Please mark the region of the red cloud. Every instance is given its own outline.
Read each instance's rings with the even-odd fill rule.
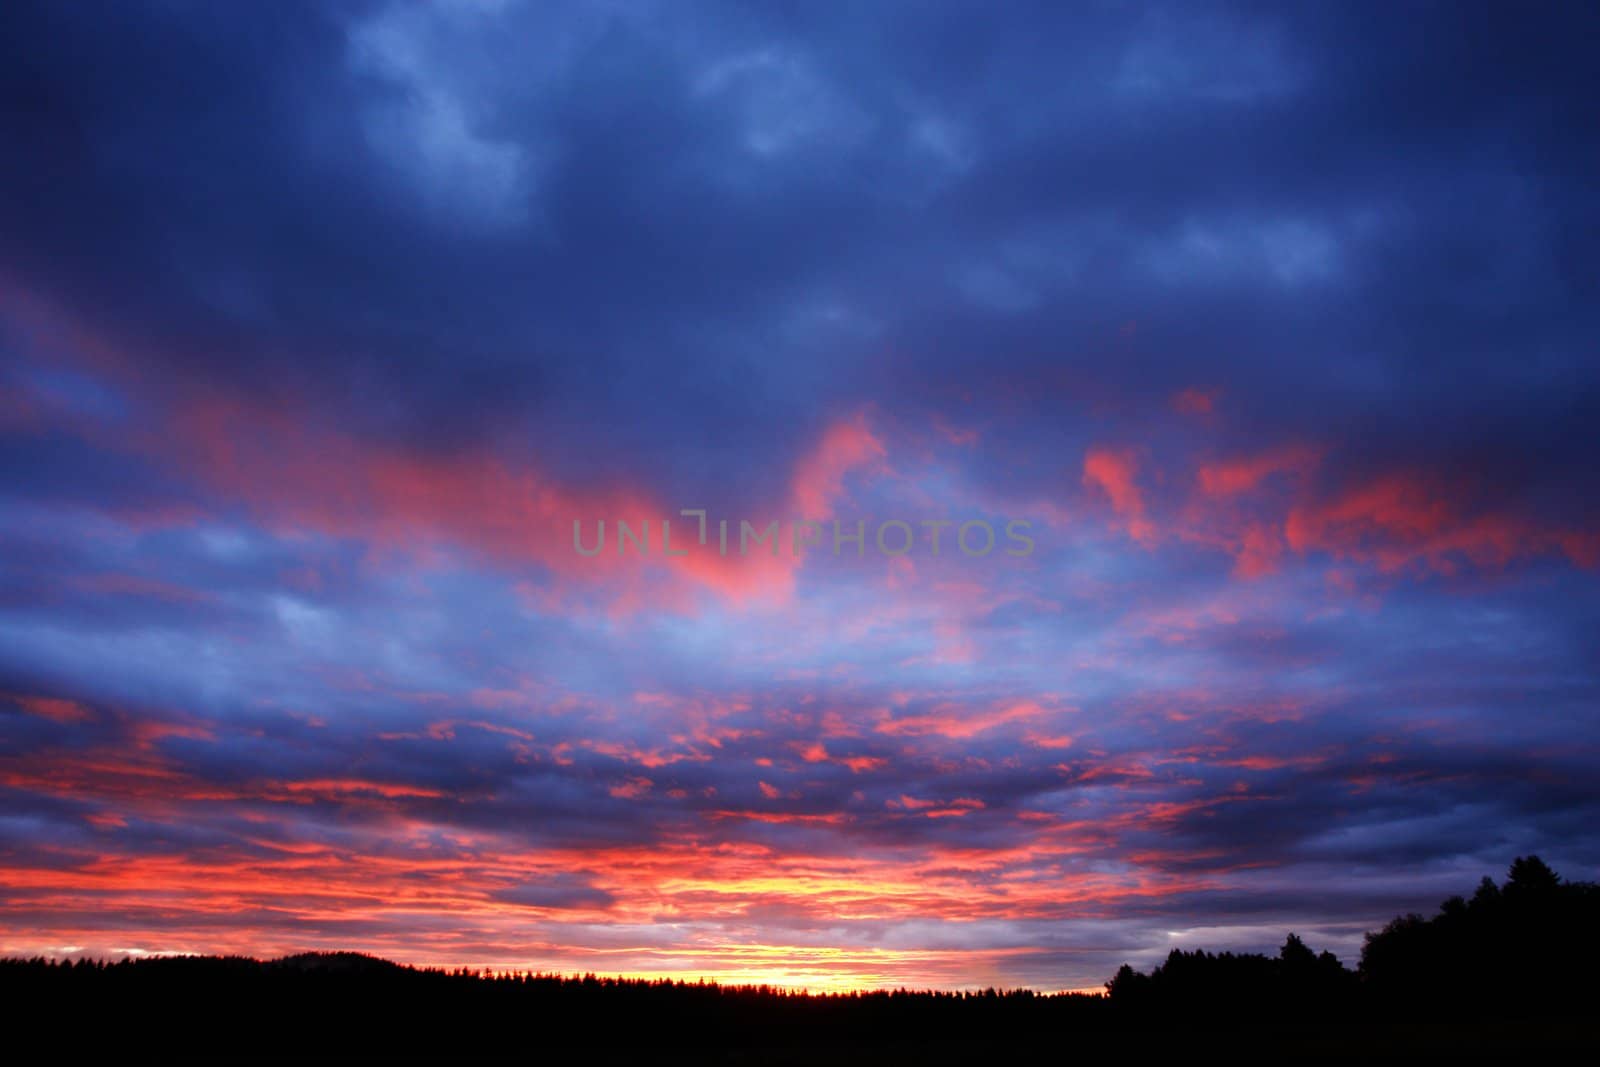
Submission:
[[[1235,558],[1234,575],[1252,579],[1276,571],[1286,551],[1304,555],[1320,552],[1394,572],[1413,566],[1448,573],[1463,565],[1501,568],[1518,559],[1551,553],[1562,554],[1581,566],[1594,567],[1600,560],[1600,533],[1553,524],[1502,506],[1497,508],[1475,499],[1471,478],[1447,479],[1418,470],[1388,471],[1328,493],[1312,483],[1310,476],[1326,455],[1325,449],[1304,444],[1291,444],[1247,456],[1201,464],[1195,477],[1199,491],[1185,505],[1177,528],[1182,539],[1223,548]],[[1132,467],[1104,461],[1100,473],[1126,495],[1120,511],[1142,516],[1145,503],[1131,484]],[[1275,477],[1280,493],[1262,493]]]
[[[820,521],[833,515],[833,503],[842,494],[844,477],[856,469],[880,464],[886,457],[885,447],[867,426],[864,415],[858,414],[852,418],[835,423],[826,430],[817,445],[797,465],[791,483],[791,500],[798,516],[809,521]]]
[[[1600,534],[1547,524],[1528,516],[1493,510],[1468,511],[1463,493],[1413,471],[1385,475],[1345,490],[1328,499],[1303,504],[1291,510],[1283,526],[1287,543],[1298,552],[1324,551],[1338,558],[1369,562],[1390,573],[1413,565],[1448,573],[1465,561],[1477,566],[1502,567],[1515,559],[1551,552],[1563,553],[1581,566],[1593,567],[1600,552]]]
[[[1123,520],[1127,531],[1137,542],[1148,546],[1156,540],[1155,526],[1147,520],[1145,499],[1135,480],[1137,462],[1131,452],[1096,447],[1089,450],[1084,461],[1084,483],[1100,488],[1109,498],[1114,512]]]
[[[380,550],[426,550],[429,544],[455,544],[507,562],[537,562],[571,583],[609,586],[615,607],[625,611],[646,604],[684,606],[682,586],[709,590],[734,604],[756,599],[787,601],[803,560],[789,548],[752,547],[747,555],[719,550],[718,516],[708,516],[707,544],[698,544],[699,521],[638,486],[571,486],[554,479],[531,460],[514,462],[490,453],[431,455],[366,443],[334,431],[309,427],[301,414],[281,412],[214,395],[176,411],[163,434],[143,440],[143,450],[182,462],[215,490],[245,502],[270,524],[365,539]],[[831,516],[850,472],[882,463],[886,449],[859,414],[832,424],[796,464],[789,489],[791,513],[780,516],[780,541],[789,538],[795,517],[820,522]],[[649,520],[649,553],[618,552],[617,520],[625,520],[636,533]],[[582,521],[586,544],[593,545],[600,519],[609,527],[605,549],[592,557],[579,554],[573,546],[573,521]],[[764,529],[771,518],[728,516],[729,545],[737,544],[741,519]],[[662,518],[671,521],[674,556],[664,555]]]
[[[1305,474],[1320,460],[1320,451],[1307,446],[1292,445],[1250,456],[1204,464],[1199,468],[1198,477],[1203,492],[1213,496],[1230,496],[1255,490],[1266,478],[1278,473]]]
[[[1046,709],[1031,701],[1022,701],[984,709],[970,710],[949,704],[942,705],[927,713],[909,715],[883,721],[876,727],[879,733],[897,736],[937,736],[953,739],[969,738],[1008,723],[1034,719],[1046,715]]]
[[[65,699],[52,697],[15,694],[10,694],[2,697],[30,714],[64,724],[76,723],[88,720],[93,716],[88,708],[77,702]]]
[[[1171,401],[1172,407],[1180,413],[1195,415],[1207,415],[1212,414],[1223,390],[1213,388],[1189,387],[1175,394]]]

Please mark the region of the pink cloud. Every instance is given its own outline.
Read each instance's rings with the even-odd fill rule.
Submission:
[[[1304,445],[1291,445],[1248,456],[1202,464],[1198,472],[1199,484],[1204,492],[1213,496],[1230,496],[1255,490],[1265,479],[1280,473],[1303,475],[1316,465],[1321,456],[1319,450]]]
[[[867,425],[864,415],[859,413],[851,418],[836,422],[827,429],[818,443],[796,466],[791,483],[791,500],[798,516],[809,521],[821,521],[832,516],[834,503],[842,495],[845,477],[853,471],[878,465],[887,457],[884,446]]]
[[[952,704],[942,704],[930,712],[908,715],[882,721],[876,726],[879,733],[896,736],[938,736],[951,739],[969,738],[1007,724],[1034,719],[1046,715],[1048,711],[1036,702],[1024,700],[981,709],[968,709]]]
[[[7,694],[2,698],[21,708],[29,714],[64,724],[83,722],[93,717],[89,709],[83,705],[74,701],[55,697],[15,694]]]
[[[1325,551],[1336,558],[1374,563],[1380,570],[1392,572],[1413,566],[1452,574],[1463,561],[1478,566],[1501,568],[1516,559],[1551,552],[1563,554],[1580,566],[1593,567],[1600,558],[1600,532],[1558,526],[1506,511],[1468,510],[1465,492],[1416,472],[1396,472],[1382,475],[1323,499],[1304,502],[1291,510],[1284,524],[1285,541],[1297,552]]]
[[[1099,488],[1109,499],[1115,514],[1121,519],[1128,534],[1136,541],[1147,546],[1153,544],[1156,538],[1155,526],[1146,518],[1146,505],[1144,496],[1136,481],[1137,462],[1131,451],[1096,447],[1089,450],[1085,457],[1083,479],[1085,484]]]
[[[1208,415],[1213,413],[1216,405],[1222,394],[1222,390],[1217,388],[1189,387],[1173,395],[1171,402],[1173,409],[1180,413],[1190,415]]]

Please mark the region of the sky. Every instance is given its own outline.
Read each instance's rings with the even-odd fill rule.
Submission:
[[[1123,961],[1146,968],[1175,947],[1273,952],[1290,929],[1353,965],[1365,932],[1536,853],[1571,879],[1600,872],[1600,434],[1600,169],[1596,8],[1579,4],[764,4],[451,2],[443,3],[6,3],[0,22],[0,954],[104,956],[357,949],[416,964],[757,981],[825,990],[887,986],[1097,988]],[[777,545],[737,543],[778,521]]]

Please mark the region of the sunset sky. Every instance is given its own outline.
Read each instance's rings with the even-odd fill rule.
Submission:
[[[0,955],[361,950],[416,964],[703,977],[790,985],[1085,988],[1184,946],[1273,952],[1289,930],[1354,964],[1364,930],[1463,890],[1531,851],[1574,879],[1600,874],[1600,170],[1596,7],[1578,4],[558,4],[6,3],[0,13]],[[782,550],[717,551],[717,520],[784,523]],[[652,523],[652,552],[616,553],[616,520]],[[953,541],[961,523],[989,523],[996,550],[968,556]],[[574,551],[573,520],[612,527],[601,555]],[[833,552],[833,522],[866,522],[866,550]],[[917,535],[900,557],[872,544],[890,518]],[[794,555],[789,523],[821,523],[820,545]],[[1032,553],[1006,554],[1012,521],[1029,524]],[[705,509],[713,534],[701,547],[681,509]],[[688,555],[660,552],[660,519]],[[937,556],[921,523],[948,521]]]

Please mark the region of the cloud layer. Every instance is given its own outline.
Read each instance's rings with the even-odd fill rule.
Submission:
[[[1400,21],[1363,8],[1180,5],[944,11],[465,3],[134,7],[12,3],[1,16],[0,381],[0,953],[365,950],[420,963],[717,976],[795,984],[1086,987],[1180,946],[1270,948],[1289,927],[1349,958],[1365,930],[1535,850],[1572,877],[1595,876],[1600,672],[1597,326],[1594,12],[1421,6]],[[684,554],[616,552],[617,524],[666,521]],[[718,521],[782,530],[778,549],[719,550]],[[574,520],[613,537],[594,557],[573,550]],[[913,531],[904,555],[874,543],[887,519]],[[997,531],[993,553],[962,551],[969,521]],[[818,523],[815,548],[792,552],[794,522]],[[1011,521],[1026,523],[1034,551],[1008,555]]]

